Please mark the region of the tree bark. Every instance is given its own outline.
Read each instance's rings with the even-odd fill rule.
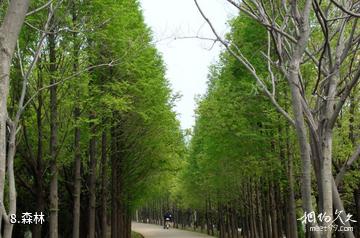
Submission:
[[[50,183],[50,205],[49,238],[58,238],[58,175],[57,160],[58,134],[57,101],[57,87],[55,84],[53,87],[50,87],[50,158],[51,156],[50,163],[51,180]],[[49,83],[54,84],[56,83],[55,72],[56,74],[56,47],[54,25],[54,15],[51,20],[52,26],[53,26],[51,32],[48,36],[49,48],[50,70],[50,75],[51,79]]]
[[[80,205],[81,191],[81,162],[80,133],[80,126],[78,125],[79,121],[80,113],[80,109],[78,103],[79,102],[75,102],[74,117],[75,128],[74,135],[74,158],[75,162],[74,177],[74,188],[73,197],[74,201],[73,206],[73,229],[72,238],[79,238],[80,230],[80,218],[81,210],[80,212],[81,203]],[[74,74],[78,73],[79,67],[79,51],[80,47],[78,41],[78,36],[77,38],[78,33],[74,30],[73,37],[74,45],[73,52],[74,56],[73,69]],[[74,0],[72,2],[72,20],[74,28],[77,24],[77,20],[78,16],[77,17],[76,1]],[[79,89],[76,90],[79,92]]]
[[[307,130],[305,126],[304,115],[304,111],[301,100],[303,99],[300,91],[300,77],[299,73],[301,60],[306,48],[310,33],[310,15],[311,1],[307,0],[305,3],[304,9],[301,16],[302,20],[299,24],[299,35],[293,52],[291,58],[287,72],[287,78],[291,93],[292,105],[295,121],[295,125],[300,151],[302,166],[301,189],[303,210],[307,213],[313,212],[311,190],[311,165],[310,148],[307,139]],[[312,232],[316,238],[320,237],[319,232]],[[297,18],[299,13],[293,12],[295,20]],[[307,225],[315,226],[315,224],[313,223]],[[294,1],[293,4],[297,4]],[[332,211],[330,215],[332,216]]]
[[[37,147],[37,153],[36,174],[34,174],[35,178],[34,188],[36,192],[36,211],[44,211],[45,207],[45,194],[43,180],[43,136],[42,113],[43,101],[43,97],[42,92],[39,92],[38,97],[38,106],[36,111],[37,123],[38,134]],[[41,238],[42,234],[42,224],[34,224],[32,234],[34,238]],[[41,64],[39,60],[39,77],[38,88],[43,88],[42,69]]]
[[[270,216],[271,214],[271,223],[272,237],[278,237],[278,228],[277,224],[278,220],[278,216],[276,206],[275,194],[274,185],[272,181],[270,181],[269,190],[271,208],[270,212],[271,210]]]
[[[334,204],[334,208],[339,211],[343,211],[341,214],[341,218],[345,223],[344,227],[351,227],[351,225],[349,221],[345,221],[347,220],[346,212],[345,214],[345,209],[342,202],[341,198],[336,185],[335,182],[334,178],[332,178],[332,200]],[[355,238],[355,237],[352,231],[344,231],[343,233],[345,237],[346,238]]]
[[[28,9],[30,0],[12,0],[10,2],[4,18],[0,28],[0,202],[3,203],[4,199],[6,155],[6,146],[7,142],[6,133],[6,122],[8,117],[7,108],[7,100],[9,92],[9,83],[10,67],[16,44],[22,26]],[[1,227],[2,219],[0,219],[0,231]],[[2,211],[0,211],[0,217],[2,217]]]
[[[355,189],[353,193],[355,203],[355,207],[356,215],[355,219],[358,221],[360,220],[360,187],[359,187]],[[358,237],[360,236],[360,226],[357,222],[357,224],[355,228],[355,232],[354,232],[357,238]]]
[[[296,210],[295,197],[294,186],[293,157],[292,152],[291,154],[289,146],[290,147],[289,139],[287,136],[287,144],[288,164],[288,184],[289,182],[288,192],[289,216],[289,233],[290,237],[294,238],[298,238],[297,225]]]
[[[262,197],[260,197],[261,193],[260,187],[259,183],[256,183],[256,203],[258,218],[258,223],[259,237],[262,238],[264,237],[263,222],[264,224],[263,219],[262,206],[261,201]]]
[[[8,123],[8,124],[10,131],[10,135],[8,149],[9,149],[7,159],[8,178],[9,182],[9,214],[16,214],[16,193],[15,184],[14,167],[13,169],[14,164],[13,161],[15,156],[16,148],[16,124],[12,122]],[[6,222],[4,228],[4,238],[11,238],[12,236],[13,224]]]
[[[320,172],[322,185],[322,194],[323,202],[322,200],[323,209],[322,213],[327,215],[331,217],[329,222],[324,221],[322,225],[327,227],[331,227],[333,214],[333,205],[332,182],[333,178],[332,173],[332,145],[333,129],[328,126],[327,123],[331,118],[334,112],[335,102],[336,86],[336,82],[334,79],[334,75],[329,79],[328,100],[326,106],[323,113],[323,124],[321,133],[322,137],[322,151],[321,170]],[[330,238],[332,233],[330,229],[328,229],[323,232],[323,238]]]
[[[80,141],[80,129],[78,125],[76,125],[74,135],[74,146],[75,154],[74,152],[75,162],[74,184],[74,189],[73,196],[74,200],[73,209],[73,238],[79,238],[80,224],[80,209],[81,203],[80,205],[81,187],[81,162]],[[78,123],[78,121],[80,114],[80,110],[77,106],[74,111],[74,115],[75,123]]]
[[[300,150],[302,170],[301,185],[301,189],[303,208],[304,212],[309,213],[313,211],[312,203],[311,188],[311,165],[310,150],[309,145],[307,139],[307,130],[305,126],[304,118],[303,113],[303,108],[301,104],[301,94],[299,88],[300,83],[299,80],[299,68],[300,58],[298,59],[294,59],[290,67],[291,67],[288,78],[289,83],[291,91],[293,112],[295,117],[295,124]],[[318,232],[313,232],[316,238],[320,237]],[[306,226],[308,227],[309,225],[313,226],[317,226],[313,223]]]
[[[118,198],[117,193],[118,195],[117,177],[118,179],[117,160],[117,139],[116,126],[111,127],[111,174],[112,178],[111,185],[111,209],[112,207],[111,214],[111,238],[118,238],[118,233],[117,235],[118,227],[117,229],[118,223],[118,214],[117,216],[118,209],[117,204],[118,206],[117,200]]]
[[[96,156],[96,125],[92,122],[90,126],[91,128],[91,136],[89,148],[90,165],[89,166],[89,174],[90,178],[89,189],[90,196],[89,201],[89,234],[89,238],[95,238],[95,230],[96,208]],[[90,115],[90,120],[94,120],[96,116],[94,112],[93,111]]]
[[[281,194],[281,190],[279,186],[280,185],[276,183],[274,187],[275,193],[276,209],[277,219],[277,223],[278,237],[283,237],[283,218],[282,209],[284,205],[282,199]]]
[[[106,131],[103,131],[102,136],[102,149],[101,170],[101,198],[101,232],[101,236],[102,238],[106,238],[107,236],[107,193],[106,186],[107,180],[106,182],[107,155],[107,151],[106,153],[107,147],[107,138]]]

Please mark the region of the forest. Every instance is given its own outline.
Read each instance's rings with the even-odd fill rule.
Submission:
[[[175,108],[179,98],[166,77],[166,63],[154,42],[152,29],[146,23],[140,2],[136,0],[10,0],[0,2],[0,237],[67,238],[133,238],[132,224],[145,222],[164,226],[164,213],[170,211],[174,216],[171,230],[190,230],[213,237],[230,238],[360,238],[360,89],[360,28],[357,24],[360,17],[360,0],[219,0],[238,12],[229,22],[230,31],[223,37],[203,9],[203,1],[193,0],[193,6],[211,31],[213,38],[193,37],[193,40],[206,40],[222,46],[222,51],[216,62],[209,67],[206,93],[198,97],[194,128],[182,129]]]

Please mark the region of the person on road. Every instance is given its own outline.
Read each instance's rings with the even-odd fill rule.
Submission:
[[[167,211],[164,215],[164,229],[169,227],[166,226],[168,225],[166,224],[173,221],[173,216],[171,212],[169,211]]]

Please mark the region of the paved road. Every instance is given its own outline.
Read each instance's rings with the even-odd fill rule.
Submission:
[[[171,237],[178,238],[195,238],[206,237],[210,238],[212,236],[208,236],[204,234],[176,229],[171,229],[173,228],[167,229],[163,229],[162,226],[154,225],[150,224],[138,223],[133,222],[132,225],[132,230],[141,234],[146,238],[173,238]]]

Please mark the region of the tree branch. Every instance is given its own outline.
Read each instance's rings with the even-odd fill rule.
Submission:
[[[352,155],[343,165],[336,177],[335,182],[337,186],[341,183],[345,174],[345,173],[351,166],[360,156],[360,144],[355,151],[354,151]]]
[[[42,91],[46,89],[48,89],[54,86],[58,85],[83,73],[91,70],[95,68],[101,67],[105,66],[112,67],[116,64],[113,63],[116,61],[111,61],[110,63],[106,63],[92,66],[85,68],[85,69],[78,72],[57,82],[43,87],[39,89],[36,93],[32,95],[22,108],[22,111],[26,108],[29,103]]]
[[[227,1],[234,6],[244,13],[264,26],[269,30],[272,30],[279,34],[283,36],[287,39],[294,44],[298,44],[297,39],[292,36],[288,33],[286,32],[282,29],[280,29],[276,22],[270,22],[263,16],[259,16],[254,13],[256,12],[251,12],[245,8],[235,3],[234,1],[230,0],[225,0]],[[312,53],[307,49],[305,49],[305,52],[308,57],[315,63],[313,64],[319,65],[319,63],[314,54]],[[326,69],[322,67],[321,68],[321,72],[326,75],[327,73]],[[286,27],[283,28],[286,29]]]
[[[360,76],[360,68],[359,68],[356,73],[352,80],[345,86],[344,92],[343,92],[339,101],[335,107],[333,114],[329,120],[328,125],[329,128],[333,128],[335,124],[337,118],[341,110],[352,90],[355,87],[359,80]]]
[[[38,12],[47,7],[55,0],[50,0],[50,1],[34,10],[31,11],[26,14],[26,16],[28,16]]]
[[[347,9],[335,0],[331,0],[331,1],[333,4],[344,12],[351,16],[359,18],[360,16],[360,14],[355,12],[353,12]]]
[[[196,4],[197,8],[204,19],[207,22],[218,41],[222,43],[231,55],[232,55],[246,67],[254,77],[256,81],[260,86],[260,87],[264,92],[266,96],[270,99],[271,103],[275,106],[276,110],[280,113],[288,120],[290,124],[295,125],[294,121],[290,116],[278,103],[271,93],[267,88],[265,84],[256,73],[255,69],[248,60],[244,57],[239,49],[236,45],[233,45],[237,50],[239,54],[235,53],[230,47],[228,42],[221,38],[215,29],[211,22],[206,16],[200,7],[197,1],[198,0],[194,0],[195,4]]]

